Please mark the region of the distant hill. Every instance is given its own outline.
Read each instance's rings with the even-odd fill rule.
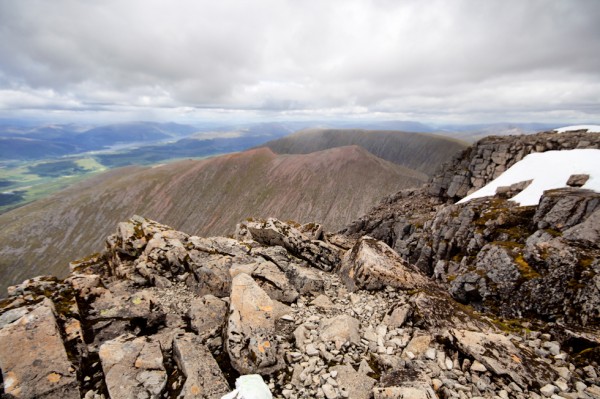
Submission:
[[[271,141],[263,145],[280,154],[304,154],[336,147],[351,145],[361,146],[371,153],[385,160],[419,171],[431,176],[441,164],[451,160],[453,156],[468,146],[465,142],[448,137],[423,133],[410,133],[397,131],[346,129],[306,129],[277,140]]]
[[[30,138],[18,137],[0,137],[0,160],[16,159],[25,160],[31,160],[49,157],[57,157],[78,151],[77,146],[69,143],[59,142],[55,142]]]
[[[284,220],[291,219],[301,222],[320,221],[330,230],[336,230],[363,214],[382,198],[403,188],[419,185],[426,180],[426,175],[378,158],[358,146],[347,146],[304,155],[276,155],[268,147],[202,160],[189,160],[156,167],[128,167],[109,171],[43,199],[0,215],[0,289],[28,277],[48,273],[65,275],[69,261],[101,249],[103,238],[114,231],[116,224],[137,213],[196,235],[219,235],[234,232],[235,224],[249,217],[276,217]]]

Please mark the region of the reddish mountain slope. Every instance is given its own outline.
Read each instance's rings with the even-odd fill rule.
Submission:
[[[383,160],[356,146],[347,146],[304,155],[278,155],[265,148],[198,161],[184,161],[152,168],[131,167],[113,170],[49,197],[0,216],[0,275],[3,287],[27,277],[48,273],[65,275],[69,261],[101,249],[103,238],[113,231],[118,222],[138,214],[160,221],[182,231],[199,235],[219,235],[233,232],[235,224],[248,217],[291,219],[301,222],[320,221],[327,229],[336,230],[363,214],[383,197],[404,188],[418,185],[425,181],[425,175]]]

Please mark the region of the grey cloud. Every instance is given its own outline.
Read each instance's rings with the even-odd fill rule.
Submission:
[[[185,0],[170,2],[152,0],[91,2],[22,0],[0,3],[0,99],[0,109],[6,111],[44,107],[60,109],[89,110],[100,104],[113,104],[111,110],[196,109],[262,110],[266,112],[295,112],[376,113],[448,116],[448,112],[499,117],[519,112],[537,117],[542,110],[576,118],[600,118],[595,106],[600,102],[600,24],[600,1],[590,0],[401,1],[367,0],[300,1],[262,0],[251,2],[230,0],[210,1]]]

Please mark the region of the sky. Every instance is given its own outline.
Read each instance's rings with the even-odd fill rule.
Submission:
[[[207,120],[350,119],[411,120],[433,123],[536,122],[600,123],[600,1],[596,0],[258,0],[106,0],[102,1],[82,0],[0,0],[0,118],[24,118],[64,122],[98,122],[134,120],[166,120],[184,122]]]

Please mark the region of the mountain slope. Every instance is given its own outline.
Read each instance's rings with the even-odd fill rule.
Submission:
[[[331,148],[350,145],[359,145],[378,157],[432,176],[440,165],[451,160],[453,156],[466,148],[467,144],[461,141],[446,137],[429,134],[388,131],[349,129],[306,129],[280,139],[266,143],[265,146],[280,154],[304,154]]]
[[[119,221],[140,214],[194,234],[206,236],[233,232],[235,224],[248,217],[275,217],[306,222],[318,220],[328,229],[337,229],[365,212],[379,199],[403,188],[418,185],[425,181],[426,176],[378,158],[358,146],[350,146],[304,155],[277,155],[265,148],[198,161],[184,161],[152,168],[130,167],[110,171],[42,200],[0,215],[0,225],[4,226],[0,234],[0,264],[2,287],[30,276],[49,273],[64,275],[67,270],[67,262],[101,249],[102,240]]]

